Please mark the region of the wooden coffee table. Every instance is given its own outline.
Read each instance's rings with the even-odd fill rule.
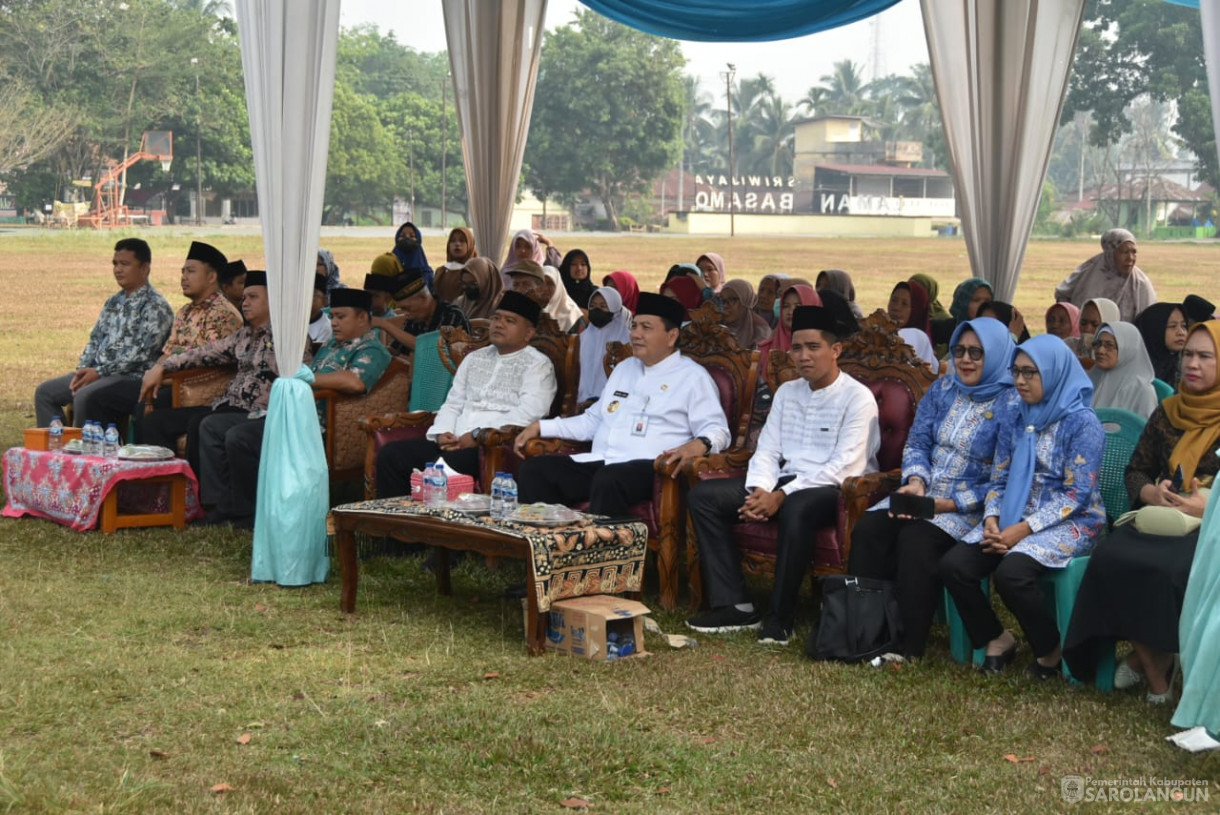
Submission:
[[[642,587],[648,528],[641,522],[632,520],[588,522],[560,527],[538,527],[463,515],[447,510],[430,508],[408,498],[388,498],[339,506],[331,510],[341,572],[341,611],[354,613],[359,579],[355,535],[356,531],[490,556],[525,560],[530,565],[531,585],[527,588],[526,639],[530,655],[543,653],[546,630],[546,616],[552,601],[585,595],[638,593]],[[439,594],[452,594],[448,558],[438,556],[435,570]]]

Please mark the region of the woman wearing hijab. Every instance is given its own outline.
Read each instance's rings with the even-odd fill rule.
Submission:
[[[1092,408],[1115,408],[1127,410],[1147,420],[1160,402],[1153,386],[1154,371],[1139,331],[1133,324],[1121,322],[1105,323],[1099,328],[1093,343],[1094,366],[1088,372],[1094,388]]]
[[[557,321],[562,332],[569,333],[578,333],[588,324],[579,306],[569,297],[564,287],[558,270],[550,266],[544,266],[543,271],[545,277],[544,290],[549,299],[544,307],[544,311]]]
[[[1092,358],[1092,343],[1098,330],[1103,323],[1113,323],[1122,321],[1117,306],[1113,301],[1103,298],[1093,298],[1085,303],[1081,309],[1079,321],[1081,354],[1082,357]]]
[[[727,277],[723,258],[718,253],[705,253],[698,258],[695,264],[702,274],[707,286],[716,294],[721,293]]]
[[[315,272],[326,276],[326,293],[328,305],[330,292],[337,288],[347,288],[340,280],[340,271],[331,251],[319,248]]]
[[[782,273],[772,273],[763,276],[758,286],[757,295],[757,301],[754,311],[765,320],[770,328],[774,328],[778,319],[779,303],[779,296],[785,280],[790,276]]]
[[[591,265],[587,254],[582,249],[573,249],[564,256],[558,268],[565,289],[569,297],[578,304],[588,304],[590,299],[596,291],[591,278]]]
[[[986,280],[979,278],[969,278],[956,286],[950,309],[951,316],[959,323],[976,318],[980,306],[993,298],[993,291],[991,286]]]
[[[1060,633],[1053,614],[1046,609],[1039,577],[1049,569],[1063,569],[1072,558],[1088,554],[1107,520],[1097,484],[1106,434],[1090,405],[1092,385],[1073,353],[1057,338],[1041,334],[1015,348],[1011,371],[1020,400],[1017,420],[1000,431],[982,522],[969,532],[941,558],[938,572],[956,604],[974,649],[986,647],[983,672],[1000,674],[1016,656],[1018,642],[999,620],[979,582],[993,572],[996,589],[1023,629],[1036,658],[1027,671],[1037,679],[1051,678],[1060,672]]]
[[[899,325],[898,334],[916,353],[923,361],[932,367],[934,371],[939,371],[939,362],[929,336],[928,302],[926,289],[914,280],[898,283],[892,291],[887,308],[888,317]]]
[[[952,318],[952,314],[939,302],[939,282],[926,273],[918,273],[911,276],[910,280],[922,285],[928,294],[929,314],[929,319],[934,322],[940,320],[947,320]]]
[[[411,222],[404,222],[395,233],[395,244],[392,252],[399,261],[404,271],[409,270],[419,270],[425,279],[425,283],[430,289],[433,281],[433,272],[422,247],[421,236],[417,227]]]
[[[689,311],[700,307],[704,301],[703,292],[696,283],[692,281],[690,277],[679,275],[669,279],[662,284],[660,293],[678,301]]]
[[[858,321],[864,319],[864,314],[855,300],[856,294],[850,274],[845,271],[837,269],[821,270],[815,279],[815,290],[819,292],[826,290],[834,291],[841,296],[848,302],[853,314]]]
[[[1198,539],[1198,530],[1176,535],[1156,535],[1138,531],[1132,523],[1115,527],[1091,558],[1080,587],[1065,645],[1065,655],[1074,676],[1085,682],[1094,678],[1102,648],[1118,640],[1131,640],[1135,653],[1116,668],[1115,688],[1124,689],[1147,682],[1149,703],[1160,704],[1170,699],[1169,679],[1175,653],[1179,651],[1179,618]],[[1199,489],[1211,484],[1220,466],[1220,458],[1213,454],[1220,441],[1220,390],[1217,386],[1216,362],[1220,339],[1220,322],[1210,321],[1194,327],[1183,350],[1181,390],[1155,408],[1126,469],[1126,484],[1133,509],[1148,506],[1170,507],[1195,518],[1202,518],[1208,497]],[[1179,468],[1182,474],[1180,491],[1172,483]]]
[[[506,290],[511,288],[511,280],[506,276],[521,260],[532,260],[541,265],[546,266],[546,259],[545,246],[539,242],[533,230],[525,229],[515,233],[511,242],[504,262],[500,268],[504,286]]]
[[[1080,344],[1079,309],[1071,303],[1063,302],[1052,305],[1045,314],[1046,333],[1060,338],[1080,357]]]
[[[896,493],[934,499],[934,516],[927,521],[894,514],[888,497],[864,514],[853,531],[849,574],[897,582],[898,600],[903,622],[903,653],[910,658],[924,655],[933,616],[942,596],[937,571],[939,560],[955,543],[982,522],[998,435],[1016,422],[1019,402],[1009,370],[1015,346],[1005,326],[987,317],[959,324],[950,343],[954,364],[951,373],[935,382],[919,403],[903,452],[902,485]]]
[[[1029,339],[1030,335],[1022,314],[1015,307],[1008,303],[996,300],[991,300],[979,306],[978,315],[992,317],[1003,323],[1008,327],[1016,342],[1020,343]]]
[[[433,289],[435,296],[452,304],[462,293],[461,271],[469,259],[477,256],[472,229],[464,227],[457,227],[450,231],[446,246],[446,262],[434,270]]]
[[[720,299],[723,309],[723,324],[732,332],[739,348],[747,350],[753,349],[762,341],[767,339],[772,333],[765,320],[754,311],[756,297],[752,286],[745,280],[735,279],[725,283],[720,294]]]
[[[488,258],[473,257],[460,270],[461,294],[452,303],[464,312],[469,319],[490,319],[496,308],[503,290],[502,278],[495,263]]]
[[[634,276],[630,272],[619,270],[606,275],[603,280],[603,286],[613,287],[621,296],[625,307],[631,312],[635,313],[640,292],[639,286]]]
[[[1176,388],[1178,381],[1180,355],[1188,337],[1188,319],[1182,305],[1170,303],[1157,303],[1148,307],[1135,318],[1134,324],[1140,332],[1146,350],[1151,361],[1156,378]]]
[[[1101,238],[1102,252],[1088,259],[1074,270],[1055,290],[1055,300],[1072,302],[1083,309],[1085,302],[1095,298],[1105,298],[1114,301],[1120,310],[1117,320],[1132,321],[1137,314],[1156,302],[1155,289],[1146,274],[1136,265],[1137,249],[1135,235],[1124,229],[1110,229]]]
[[[605,347],[608,342],[629,343],[632,314],[623,304],[622,297],[615,288],[604,286],[596,290],[588,303],[590,324],[582,333],[580,339],[580,380],[576,399],[580,404],[591,403],[599,398],[607,378],[604,366]]]
[[[781,306],[779,320],[770,337],[757,344],[760,355],[759,370],[759,381],[764,383],[771,350],[790,351],[792,343],[792,316],[797,306],[804,305],[813,305],[822,306],[822,300],[811,286],[802,284],[786,286],[780,299]]]

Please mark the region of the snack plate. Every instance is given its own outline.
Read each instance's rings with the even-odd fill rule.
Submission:
[[[491,496],[479,493],[461,493],[456,500],[446,502],[446,508],[459,513],[472,516],[484,515],[489,513],[491,508]]]
[[[568,525],[583,520],[586,516],[582,513],[561,505],[536,503],[519,507],[515,512],[508,516],[507,520],[521,524],[551,527]]]
[[[69,454],[78,455],[83,453],[83,443],[78,437],[65,443],[62,448],[62,452]]]
[[[174,452],[165,447],[149,445],[125,445],[119,448],[117,456],[120,460],[141,461],[148,461],[167,460],[175,457]]]

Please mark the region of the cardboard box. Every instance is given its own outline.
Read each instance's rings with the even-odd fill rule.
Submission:
[[[49,428],[29,428],[24,430],[24,442],[23,446],[27,449],[44,451],[49,449]],[[64,427],[62,437],[64,444],[73,439],[80,439],[82,434],[82,428]]]
[[[639,602],[611,595],[594,595],[555,602],[551,605],[547,628],[546,649],[599,661],[644,655],[644,617],[650,613],[650,608]],[[619,646],[631,642],[631,653],[621,657],[612,652]],[[617,647],[610,648],[613,641]]]
[[[476,491],[473,477],[451,471],[446,468],[448,491],[448,501],[456,500],[461,493],[470,493]],[[413,472],[411,476],[411,499],[423,502],[422,481],[422,473]]]

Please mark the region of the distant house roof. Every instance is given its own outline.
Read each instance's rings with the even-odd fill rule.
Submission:
[[[895,167],[883,165],[854,165],[820,164],[815,166],[815,171],[826,170],[852,175],[861,175],[907,177],[949,178],[948,172],[940,170],[925,168],[915,168]]]
[[[1147,197],[1154,201],[1163,202],[1206,202],[1210,200],[1211,190],[1204,185],[1195,190],[1191,190],[1166,178],[1155,176],[1150,179],[1144,178],[1133,179],[1120,184],[1106,184],[1098,188],[1086,191],[1085,196],[1086,200],[1143,200]],[[1146,189],[1150,181],[1151,189]]]
[[[859,115],[841,114],[821,114],[808,117],[794,119],[791,123],[793,126],[820,121],[833,120],[847,120],[860,121],[871,127],[878,128],[884,127],[886,123],[871,117]]]

